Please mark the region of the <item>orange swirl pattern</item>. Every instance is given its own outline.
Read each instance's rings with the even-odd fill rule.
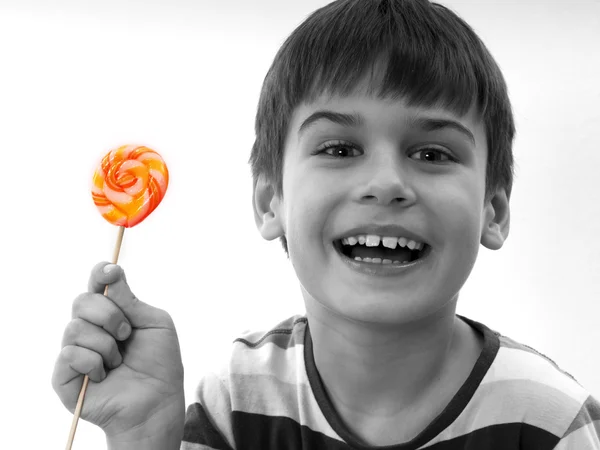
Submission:
[[[129,228],[135,226],[147,217],[158,205],[164,196],[168,185],[169,175],[165,162],[157,152],[145,146],[126,145],[116,148],[105,155],[93,176],[92,197],[95,204],[104,218],[112,224]]]

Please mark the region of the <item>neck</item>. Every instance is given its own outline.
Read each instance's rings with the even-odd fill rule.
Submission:
[[[398,324],[393,326],[362,322],[346,318],[326,308],[314,300],[308,300],[307,313],[313,345],[315,363],[328,395],[337,410],[357,417],[388,418],[410,413],[437,386],[455,351],[455,335],[459,322],[455,315],[455,301],[447,308],[431,317],[423,318],[415,322]]]

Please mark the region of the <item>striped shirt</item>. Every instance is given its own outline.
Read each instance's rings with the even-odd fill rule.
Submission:
[[[410,442],[395,446],[373,447],[362,445],[340,419],[327,396],[313,359],[312,341],[306,316],[296,315],[267,332],[248,332],[234,341],[231,356],[223,368],[204,377],[197,391],[197,397],[187,410],[182,450],[242,450],[246,449],[265,450],[328,450],[384,448],[388,450],[426,449],[431,450],[515,450],[520,449],[553,450],[600,450],[600,403],[570,375],[558,367],[552,360],[533,349],[500,334],[482,324],[458,315],[467,323],[484,335],[484,347],[470,375],[444,411]]]

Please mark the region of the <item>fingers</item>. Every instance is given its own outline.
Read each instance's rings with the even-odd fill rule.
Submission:
[[[74,306],[74,318],[65,329],[62,342],[63,347],[56,362],[52,378],[52,385],[66,407],[72,411],[75,406],[80,388],[82,376],[87,374],[92,381],[100,382],[107,377],[106,369],[115,369],[121,365],[122,359],[114,335],[115,324],[124,318],[123,313],[109,300],[98,294],[85,294],[77,299]],[[96,322],[96,324],[77,316],[77,314]],[[102,325],[106,326],[112,333],[106,330]]]
[[[75,346],[88,349],[100,355],[104,364],[110,369],[114,369],[120,365],[122,361],[122,357],[118,349],[115,339],[105,330],[97,326],[82,319],[74,319],[66,327],[63,337],[62,346],[67,347]]]
[[[100,294],[104,293],[105,286],[108,285],[107,296],[124,314],[133,328],[161,327],[174,328],[171,318],[167,313],[157,308],[155,308],[139,300],[132,292],[127,282],[123,269],[119,266],[103,262],[98,264],[93,268],[88,285],[89,292]]]
[[[78,318],[102,328],[116,339],[120,340],[124,340],[128,338],[131,332],[131,325],[122,310],[108,298],[100,294],[94,294],[86,293],[77,297],[73,303],[72,312],[72,319]]]
[[[89,349],[70,345],[63,348],[60,353],[57,360],[52,377],[52,386],[59,396],[64,405],[72,412],[75,408],[78,396],[77,394],[81,387],[81,379],[86,373],[93,382],[101,382],[106,376],[101,355]]]
[[[92,293],[98,293],[102,294],[104,292],[106,285],[113,283],[122,276],[122,270],[119,266],[111,264],[107,262],[101,262],[96,264],[92,270],[88,283],[88,291]]]

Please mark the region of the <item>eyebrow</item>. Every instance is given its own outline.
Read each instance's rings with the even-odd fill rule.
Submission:
[[[459,122],[451,119],[426,117],[417,117],[412,119],[408,122],[411,126],[415,126],[424,131],[434,131],[446,128],[450,128],[459,132],[465,136],[475,145],[475,139],[473,133],[465,126]]]
[[[325,120],[347,127],[358,127],[364,125],[365,121],[364,117],[359,114],[349,114],[336,112],[328,110],[318,110],[305,119],[299,128],[298,133],[299,136],[318,121]],[[443,118],[425,117],[424,116],[409,119],[409,125],[416,127],[423,131],[435,131],[446,128],[450,128],[459,132],[465,136],[475,145],[475,139],[473,133],[465,126],[459,122],[454,120]]]
[[[307,129],[320,120],[326,120],[347,127],[357,127],[362,126],[365,122],[364,117],[359,114],[347,114],[326,110],[318,110],[305,119],[299,128],[298,135],[305,133]]]

